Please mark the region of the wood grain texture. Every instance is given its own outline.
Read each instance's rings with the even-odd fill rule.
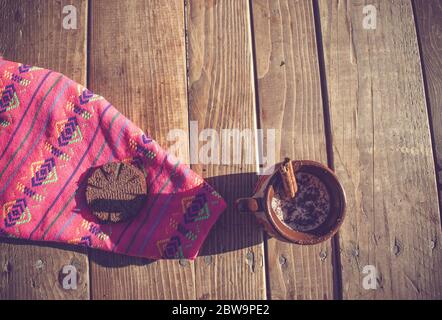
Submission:
[[[158,1],[138,0],[125,2],[124,1],[92,1],[91,13],[92,19],[90,45],[90,55],[89,86],[96,92],[104,96],[127,117],[167,149],[171,144],[167,139],[168,130],[175,129],[188,130],[188,118],[186,84],[186,66],[184,24],[184,1]],[[144,260],[95,251],[91,252],[92,299],[171,299],[194,298],[194,271],[192,262],[175,260],[151,262]],[[188,146],[186,140],[177,155],[188,163]]]
[[[86,67],[87,61],[86,57],[87,15],[87,1],[83,0],[65,1],[28,1],[22,0],[16,1],[0,0],[0,23],[1,31],[0,54],[6,59],[41,66],[62,73],[76,81],[82,84],[86,84]],[[65,15],[62,11],[66,5],[73,5],[77,10],[77,29],[65,30],[62,25]]]
[[[442,103],[442,10],[442,1],[438,0],[436,1],[414,0],[415,14],[417,25],[418,36],[420,41],[422,65],[426,84],[428,106],[430,113],[430,120],[436,164],[436,173],[438,177],[439,200],[442,200]]]
[[[277,162],[282,161],[285,157],[314,160],[327,164],[323,110],[313,9],[311,1],[271,0],[252,1],[258,86],[260,124],[263,129],[278,129],[275,149]],[[268,239],[269,290],[271,299],[333,299],[333,283],[332,248],[330,242],[312,246],[301,246],[288,244],[274,239]]]
[[[441,230],[433,158],[418,47],[411,3],[407,1],[371,1],[377,10],[377,26],[375,30],[363,29],[363,8],[366,1],[337,1],[321,0],[319,3],[333,138],[334,165],[347,193],[348,205],[347,216],[340,233],[343,291],[344,298],[383,299],[408,299],[441,298],[442,269]],[[377,290],[365,290],[362,285],[363,269],[367,264],[377,267]]]
[[[86,80],[86,41],[87,19],[87,1],[76,0],[51,2],[47,1],[2,1],[0,3],[0,54],[6,59],[30,64],[59,71],[78,82],[85,84]],[[22,241],[9,240],[1,240],[0,247],[0,300],[5,299],[89,299],[89,274],[87,253],[85,249],[66,250],[67,246],[38,244]],[[79,281],[77,290],[64,290],[61,284],[60,277],[63,266],[71,264],[77,267]],[[62,28],[62,21],[64,16],[62,12],[63,6],[73,4],[77,9],[77,30],[66,30]]]
[[[197,0],[188,2],[187,13],[188,31],[189,89],[189,116],[191,121],[197,121],[199,130],[214,129],[219,136],[224,129],[250,130],[251,134],[256,128],[256,116],[254,96],[253,64],[251,46],[249,1],[240,0],[222,1]],[[238,164],[231,158],[230,164],[212,162],[207,164],[201,162],[191,165],[193,169],[207,179],[224,198],[229,206],[222,215],[206,241],[202,254],[195,262],[196,284],[196,299],[261,299],[266,298],[264,258],[262,232],[252,215],[239,213],[234,206],[234,199],[244,196],[250,196],[256,178],[257,160],[255,156],[256,141],[252,135],[242,141],[246,144],[236,144],[242,151]],[[230,149],[226,140],[220,139],[220,155]],[[247,157],[247,147],[251,153],[251,157]],[[200,142],[200,147],[206,143]]]

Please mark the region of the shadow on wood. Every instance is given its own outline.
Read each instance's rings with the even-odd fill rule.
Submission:
[[[19,239],[3,237],[0,237],[0,243],[5,243],[12,244],[18,246],[18,248],[21,246],[28,246],[30,245],[38,247],[46,247],[58,249],[62,250],[66,250],[79,253],[86,253],[87,248],[83,246],[53,242],[39,241]]]
[[[210,232],[199,254],[201,256],[213,255],[237,250],[253,246],[262,242],[262,232],[256,232],[262,229],[252,213],[240,213],[235,206],[235,200],[239,198],[251,196],[258,176],[254,173],[238,173],[205,178],[206,181],[218,191],[227,203],[227,207],[218,220]]]
[[[144,265],[148,265],[156,261],[155,260],[144,258],[134,257],[128,256],[121,254],[103,251],[101,250],[89,248],[89,253],[90,260],[103,267],[118,268],[127,266],[132,265],[137,265],[141,266]]]

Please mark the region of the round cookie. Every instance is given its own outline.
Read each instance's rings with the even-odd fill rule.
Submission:
[[[103,223],[115,223],[127,220],[138,214],[138,213],[147,200],[147,189],[146,180],[141,170],[130,164],[121,162],[108,163],[94,169],[87,182],[86,193],[86,200],[89,207],[93,214]]]

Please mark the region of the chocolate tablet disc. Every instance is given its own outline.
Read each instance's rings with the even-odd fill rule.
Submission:
[[[147,189],[146,180],[141,170],[130,164],[118,162],[103,164],[105,165],[95,168],[88,180],[86,191],[86,198],[88,206],[94,215],[103,223],[115,223],[127,220],[136,215],[145,203],[147,199]]]

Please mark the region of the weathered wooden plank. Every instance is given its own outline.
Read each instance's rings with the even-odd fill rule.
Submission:
[[[89,86],[96,92],[104,96],[125,115],[153,137],[166,149],[171,143],[167,139],[168,130],[177,129],[188,131],[184,21],[184,1],[156,1],[140,0],[124,2],[123,1],[92,1],[91,14],[91,24]],[[150,263],[145,260],[93,251],[91,255],[92,295],[92,299],[167,299],[194,298],[194,274],[193,263],[186,261],[159,261]],[[188,163],[188,141],[181,146],[179,156]]]
[[[211,1],[198,0],[188,2],[187,13],[188,29],[189,89],[189,116],[191,121],[197,121],[200,130],[213,128],[220,137],[222,129],[248,130],[251,134],[256,128],[256,115],[255,108],[250,26],[250,15],[248,1]],[[242,154],[237,164],[231,157],[230,164],[222,164],[222,157],[205,164],[203,159],[194,159],[192,167],[195,171],[203,175],[221,194],[229,205],[207,240],[202,255],[195,261],[196,285],[196,298],[201,299],[261,299],[266,297],[262,231],[258,226],[253,216],[238,213],[234,206],[234,200],[239,197],[250,195],[256,178],[257,160],[254,154],[256,142],[252,134],[241,147]],[[215,155],[225,154],[228,148],[226,140],[220,139],[220,153]],[[190,139],[198,139],[198,135],[191,132]],[[251,153],[249,159],[245,153],[248,146]],[[200,143],[200,147],[206,143]]]
[[[416,0],[414,1],[418,35],[420,41],[422,65],[425,79],[427,97],[432,133],[435,161],[436,159],[436,173],[438,178],[439,200],[442,199],[442,99],[442,1],[439,0],[435,1]]]
[[[51,1],[0,1],[0,53],[6,59],[35,65],[55,70],[61,72],[82,84],[86,84],[86,41],[87,19],[87,1],[74,0],[70,1],[64,0],[55,2]],[[1,240],[0,247],[0,299],[89,299],[89,274],[87,253],[85,249],[69,250],[69,246],[36,244],[23,241],[8,240]],[[70,264],[76,266],[78,273],[78,283],[77,290],[64,290],[59,279],[64,266]],[[77,29],[65,30],[62,26],[64,15],[62,11],[65,5],[74,5],[77,10]]]
[[[0,54],[6,59],[32,64],[51,69],[64,74],[82,84],[86,84],[86,69],[87,1],[82,0],[50,2],[46,1],[13,1],[1,0],[0,4],[1,30]],[[63,13],[63,8],[71,4],[76,8],[77,24],[77,29],[63,29],[63,18],[67,15]]]
[[[271,0],[261,0],[252,2],[258,84],[259,110],[260,122],[262,129],[278,129],[275,149],[277,161],[282,161],[286,156],[295,159],[311,159],[327,164],[323,110],[313,9],[311,1]],[[269,292],[272,299],[333,299],[333,280],[332,251],[331,243],[327,242],[319,245],[303,247],[289,244],[273,239],[268,239]]]
[[[402,298],[406,299],[429,298],[440,298],[442,293],[442,255],[440,246],[441,232],[433,158],[416,33],[410,1],[372,1],[377,13],[376,29],[364,29],[363,18],[374,11],[372,7],[364,13],[365,1],[336,1],[322,0],[319,2],[333,137],[334,162],[336,170],[346,189],[348,200],[348,213],[340,235],[341,255],[344,298]],[[377,270],[377,290],[366,290],[363,286],[363,270],[366,265],[373,265]]]

